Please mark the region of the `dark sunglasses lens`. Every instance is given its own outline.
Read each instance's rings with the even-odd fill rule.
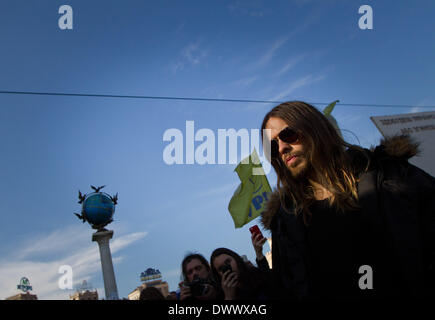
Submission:
[[[271,143],[271,158],[277,158],[279,154],[279,149],[278,144],[276,140],[272,140]]]
[[[283,141],[287,143],[292,143],[298,140],[298,136],[297,132],[296,132],[291,129],[287,127],[288,128],[283,129],[279,134],[279,138]]]

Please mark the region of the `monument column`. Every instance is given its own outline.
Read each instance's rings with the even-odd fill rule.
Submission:
[[[99,247],[101,263],[102,267],[105,290],[106,300],[119,300],[115,276],[109,244],[109,240],[113,237],[113,230],[102,230],[92,234],[92,240],[98,243]]]

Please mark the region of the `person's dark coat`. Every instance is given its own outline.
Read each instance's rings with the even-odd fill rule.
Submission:
[[[359,167],[358,195],[360,208],[358,215],[359,223],[355,232],[361,239],[354,252],[358,259],[373,265],[373,290],[364,290],[349,297],[425,297],[434,295],[435,287],[435,179],[424,171],[408,163],[408,159],[418,154],[417,145],[407,137],[401,136],[385,140],[372,151],[365,149],[366,156],[356,151],[350,152],[354,166]],[[266,210],[262,215],[262,225],[272,233],[272,268],[276,283],[287,296],[301,299],[313,297],[313,285],[310,270],[318,266],[310,266],[310,254],[307,246],[306,228],[301,219],[293,213],[287,212],[281,204],[279,195],[276,190],[269,199]],[[367,155],[370,159],[370,164],[367,168]],[[329,298],[335,298],[333,293]]]
[[[246,273],[244,276],[245,282],[241,288],[237,288],[236,300],[270,300],[275,299],[276,292],[273,281],[271,277],[270,270],[266,270],[260,269],[256,267],[251,267],[247,266]]]

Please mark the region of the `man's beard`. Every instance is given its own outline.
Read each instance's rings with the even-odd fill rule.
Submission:
[[[311,167],[308,162],[304,155],[299,155],[297,156],[301,158],[296,160],[298,161],[298,162],[296,166],[289,165],[288,167],[284,162],[284,165],[288,171],[287,171],[291,177],[293,179],[299,181],[306,180],[308,177],[311,171]]]

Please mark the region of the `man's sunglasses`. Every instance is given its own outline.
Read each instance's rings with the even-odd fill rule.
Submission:
[[[286,143],[292,143],[296,142],[299,138],[299,134],[297,132],[293,130],[288,127],[286,127],[278,134],[278,138],[282,141]],[[277,139],[273,139],[271,142],[271,157],[276,159],[279,155],[279,147]]]

